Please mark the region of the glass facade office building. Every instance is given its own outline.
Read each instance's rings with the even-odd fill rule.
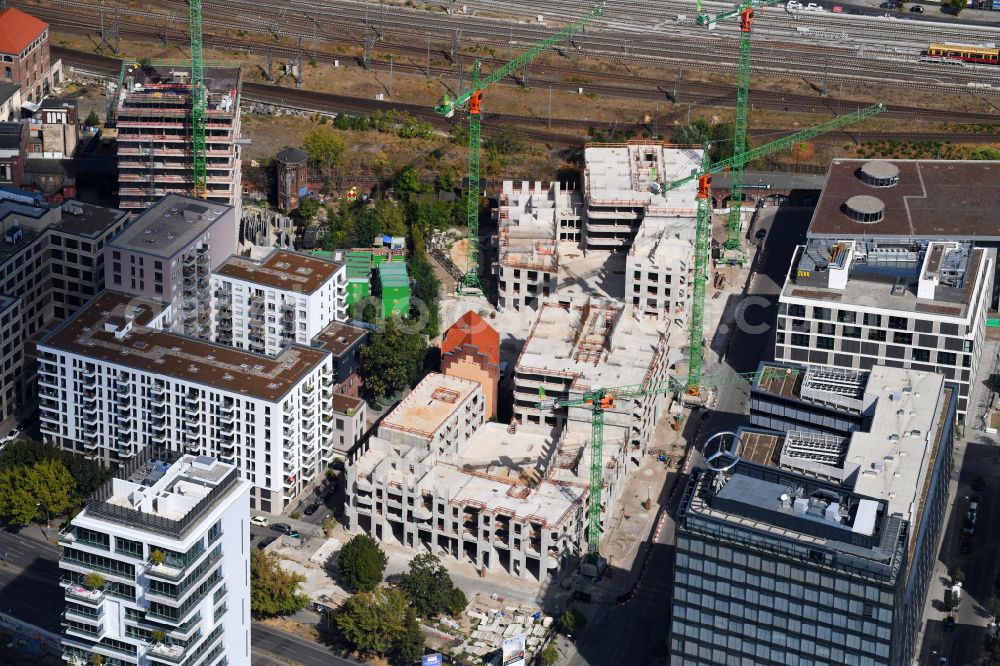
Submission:
[[[852,468],[859,445],[869,452],[876,447],[868,438],[893,442],[882,426],[908,399],[900,392],[889,393],[875,412],[871,431],[846,439],[838,457],[844,479],[818,474],[815,460],[803,461],[798,469],[789,433],[757,431],[745,436],[739,462],[725,471],[706,470],[694,473],[686,486],[678,515],[670,639],[671,666],[852,665],[909,665],[933,567],[935,546],[942,527],[947,500],[957,391],[937,378],[938,396],[929,396],[933,409],[919,425],[927,437],[896,440],[892,446]]]

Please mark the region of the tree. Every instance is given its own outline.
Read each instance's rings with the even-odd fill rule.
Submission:
[[[539,656],[541,666],[553,666],[558,660],[560,656],[553,643],[549,643]]]
[[[98,590],[103,589],[106,583],[106,580],[103,575],[97,572],[89,572],[84,579],[84,585],[87,589],[94,590]]]
[[[431,618],[441,613],[456,615],[466,607],[465,595],[460,589],[456,588],[450,576],[436,555],[429,553],[420,553],[411,560],[408,572],[401,576],[400,587],[407,595],[415,611],[420,617]]]
[[[409,665],[419,661],[424,653],[425,642],[417,620],[417,615],[412,607],[408,607],[405,612],[403,630],[395,647],[394,654],[396,663]]]
[[[963,9],[965,9],[968,3],[967,0],[947,0],[946,6],[950,8],[955,16],[959,15]]]
[[[92,109],[88,114],[85,120],[85,124],[89,127],[95,127],[99,125],[101,121],[99,115]]]
[[[373,210],[375,217],[378,221],[381,233],[392,236],[405,236],[407,229],[405,221],[403,208],[397,203],[388,199],[379,199],[374,203]]]
[[[396,176],[394,184],[394,188],[397,195],[402,201],[407,201],[411,194],[419,194],[423,192],[423,185],[420,180],[419,171],[412,165],[408,165],[401,170]]]
[[[150,635],[150,639],[155,643],[162,643],[166,640],[167,634],[162,630],[153,630]]]
[[[266,617],[293,613],[304,607],[308,601],[308,597],[299,591],[299,586],[306,578],[300,574],[289,572],[283,569],[276,558],[254,547],[250,552],[251,598],[251,612],[258,617]]]
[[[964,583],[965,579],[965,574],[961,567],[956,567],[950,574],[953,583]]]
[[[166,558],[165,553],[161,550],[155,549],[150,552],[150,559],[152,563],[156,566],[163,564]]]
[[[978,147],[971,151],[968,157],[971,160],[989,160],[991,161],[1000,160],[1000,150],[989,147]]]
[[[338,557],[338,565],[346,583],[356,591],[365,592],[373,590],[381,583],[387,562],[387,557],[378,544],[372,537],[364,534],[353,536],[342,548]]]
[[[458,173],[454,166],[449,165],[440,169],[436,175],[435,184],[436,189],[441,192],[451,192],[455,190],[458,184]]]
[[[366,656],[371,655],[385,656],[394,651],[401,643],[407,632],[407,613],[408,609],[406,597],[401,591],[394,589],[380,589],[353,595],[341,607],[333,620],[341,636],[356,650]]]
[[[945,591],[944,600],[945,609],[948,613],[957,610],[960,604],[960,597],[958,592],[949,589]]]
[[[308,223],[315,219],[321,205],[318,199],[310,196],[300,199],[296,213],[296,217],[303,222]]]
[[[38,462],[29,470],[22,481],[27,487],[36,504],[40,504],[46,507],[50,515],[61,515],[69,511],[73,504],[73,492],[76,485],[72,476],[60,460],[49,459]]]
[[[419,226],[412,226],[411,231],[411,240],[412,250],[408,259],[409,274],[414,284],[413,295],[415,300],[424,304],[427,312],[427,319],[423,332],[430,337],[438,336],[440,325],[439,305],[441,284],[426,254],[422,232]]]
[[[321,125],[316,127],[303,138],[303,147],[308,154],[308,159],[310,166],[321,170],[325,175],[329,175],[332,170],[339,162],[346,149],[346,143],[334,130],[327,126]]]
[[[361,349],[359,369],[367,392],[376,397],[382,397],[394,394],[400,390],[415,383],[423,367],[426,350],[426,345],[421,333],[404,331],[398,319],[393,317],[388,319],[372,333],[366,345]]]
[[[26,479],[26,473],[32,468],[17,468],[0,471],[0,515],[6,518],[12,526],[24,526],[35,520],[39,513],[38,503],[31,494]]]
[[[679,144],[692,144],[699,145],[710,142],[709,158],[710,162],[714,163],[731,157],[733,152],[733,138],[734,130],[732,124],[728,123],[711,124],[703,119],[698,119],[687,125],[681,125],[674,129],[671,135],[671,142]]]
[[[103,666],[103,655],[96,653],[91,653],[89,659],[89,663],[93,666]]]
[[[584,629],[587,623],[587,619],[580,610],[574,607],[569,607],[560,615],[557,621],[560,631],[568,635],[576,634]]]

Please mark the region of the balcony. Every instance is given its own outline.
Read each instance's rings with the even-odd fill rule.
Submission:
[[[164,643],[154,643],[147,650],[147,656],[157,659],[173,663],[181,663],[184,659],[186,648],[179,645],[172,645]]]
[[[66,599],[71,599],[76,602],[88,604],[96,606],[101,604],[105,597],[105,593],[103,589],[97,590],[91,590],[65,579],[59,583],[64,588]],[[60,543],[64,543],[61,534],[60,536]]]
[[[62,622],[64,632],[67,636],[79,638],[90,641],[98,641],[104,636],[104,626],[101,624],[91,627],[78,624],[73,624],[69,622]],[[65,618],[66,613],[62,614]]]

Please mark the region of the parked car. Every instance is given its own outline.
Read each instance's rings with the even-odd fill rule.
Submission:
[[[841,13],[844,11],[842,6],[836,5],[830,10],[834,13]]]
[[[273,530],[294,538],[297,538],[301,535],[294,528],[287,524],[283,523],[278,523],[271,525],[271,530]]]
[[[268,518],[258,515],[254,515],[250,520],[251,525],[262,527],[266,527],[270,524]]]
[[[316,511],[320,508],[321,504],[318,502],[314,502],[306,507],[304,510],[305,515],[310,516],[316,513]]]
[[[267,536],[260,540],[257,545],[257,548],[263,550],[272,543],[279,537],[275,536]]]
[[[756,240],[763,240],[767,234],[767,229],[763,228],[761,228],[756,231],[755,236]]]
[[[808,11],[822,12],[826,11],[825,8],[815,3],[810,2],[805,6],[805,10]]]
[[[802,3],[795,0],[789,0],[786,5],[786,9],[791,10],[799,10],[803,7]]]
[[[948,616],[944,622],[943,628],[945,632],[951,632],[955,631],[956,625],[956,620],[954,616]]]
[[[978,503],[975,501],[971,501],[966,515],[963,527],[963,532],[966,534],[971,535],[975,533],[978,510]]]

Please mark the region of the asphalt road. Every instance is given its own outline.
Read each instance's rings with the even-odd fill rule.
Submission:
[[[251,632],[252,647],[255,653],[263,652],[262,657],[266,657],[270,654],[279,655],[286,660],[291,660],[305,666],[356,666],[358,662],[334,655],[324,647],[288,633],[254,622]]]
[[[747,296],[743,298],[736,332],[732,334],[724,361],[736,373],[756,371],[760,361],[773,359],[774,329],[777,311],[777,300],[787,272],[795,246],[803,242],[812,212],[811,208],[769,207],[763,209],[755,229],[763,228],[768,230],[764,240],[764,252],[757,274]],[[731,429],[746,422],[744,415],[749,397],[749,384],[742,383],[720,386],[714,407],[702,429],[702,435],[709,435],[720,430]]]
[[[0,530],[0,554],[4,559],[0,569],[0,607],[23,621],[56,633],[61,631],[60,620],[64,605],[64,596],[59,584],[60,574],[58,564],[60,549],[20,534]],[[35,531],[40,536],[38,525],[28,526],[24,531]]]
[[[936,664],[941,656],[948,658],[950,664],[974,664],[982,649],[989,619],[988,611],[989,599],[995,594],[994,581],[997,574],[997,553],[1000,548],[1000,466],[997,445],[980,432],[969,442],[959,445],[965,449],[961,456],[961,467],[951,499],[950,514],[938,559],[945,564],[932,579],[928,591],[929,603],[923,620],[925,637],[922,646],[920,663]],[[955,632],[943,632],[943,597],[947,579],[943,572],[959,567],[965,572],[961,604],[957,613]],[[972,496],[978,497],[978,511],[975,533],[971,540],[971,552],[964,556],[960,552],[964,518]],[[970,486],[972,480],[980,475],[986,483],[984,490],[975,493]]]

